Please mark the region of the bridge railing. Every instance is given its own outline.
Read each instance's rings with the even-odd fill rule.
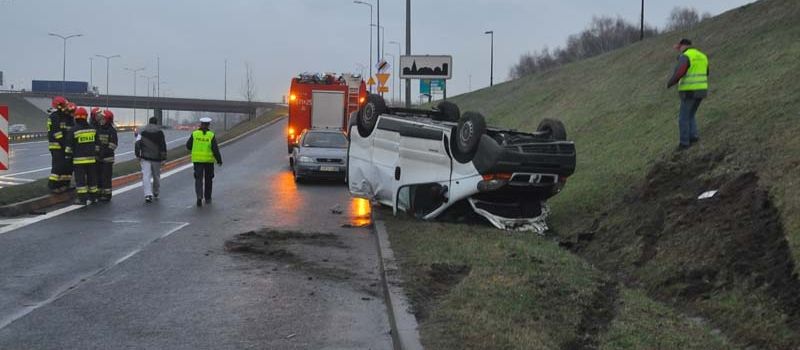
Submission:
[[[20,142],[38,140],[38,139],[47,138],[47,132],[21,132],[17,133],[9,133],[9,142]]]

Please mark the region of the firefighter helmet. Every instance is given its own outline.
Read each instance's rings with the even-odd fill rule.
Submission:
[[[68,103],[67,99],[61,96],[58,96],[54,97],[51,103],[52,108],[57,109],[61,109],[65,107]]]
[[[77,107],[74,112],[74,115],[75,119],[86,119],[88,116],[88,114],[85,108],[81,107]]]
[[[92,119],[96,119],[99,115],[100,109],[99,107],[93,107],[92,109],[91,107],[90,117],[91,115]]]
[[[77,106],[75,103],[69,102],[68,102],[66,107],[66,111],[71,114],[74,114],[77,108]]]
[[[113,122],[114,116],[113,112],[110,110],[107,109],[102,112],[103,116],[104,119],[109,123]]]

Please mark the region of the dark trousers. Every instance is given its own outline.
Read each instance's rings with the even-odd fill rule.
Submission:
[[[106,162],[102,161],[97,164],[97,183],[98,185],[100,198],[106,199],[110,199],[112,195],[112,184],[113,162]]]
[[[76,164],[74,167],[74,177],[76,184],[77,199],[83,201],[90,199],[94,199],[97,195],[99,191],[97,184],[96,173],[97,175],[96,164]]]
[[[72,171],[71,162],[66,159],[64,150],[50,150],[51,156],[51,173],[49,177],[48,187],[52,190],[58,189],[64,187],[69,187],[72,177]]]
[[[681,145],[689,146],[692,139],[698,138],[698,132],[696,122],[696,113],[702,101],[702,98],[687,97],[685,98],[681,98],[681,102],[679,116],[679,141]]]
[[[195,188],[197,199],[205,199],[207,200],[212,198],[212,190],[214,174],[214,163],[193,163],[194,168]]]

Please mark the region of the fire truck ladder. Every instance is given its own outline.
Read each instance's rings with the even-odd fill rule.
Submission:
[[[359,98],[360,88],[357,84],[357,86],[348,86],[348,114],[358,110],[359,106]]]

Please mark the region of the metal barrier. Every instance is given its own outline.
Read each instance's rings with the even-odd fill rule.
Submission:
[[[47,132],[24,132],[20,133],[9,133],[9,141],[14,142],[26,141],[30,141],[38,139],[47,138],[48,134]]]

